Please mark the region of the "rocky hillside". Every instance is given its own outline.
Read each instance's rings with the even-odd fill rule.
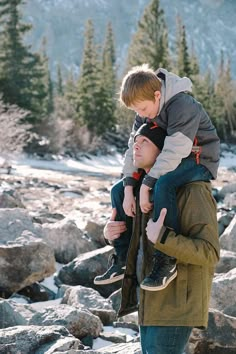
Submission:
[[[72,66],[78,69],[81,61],[81,55],[83,48],[83,42],[84,24],[88,18],[92,18],[94,22],[98,41],[102,42],[107,22],[111,20],[114,30],[116,43],[118,64],[121,70],[127,53],[127,49],[140,17],[149,0],[121,0],[117,1],[103,0],[95,0],[91,1],[85,0],[28,0],[24,8],[24,17],[33,24],[33,29],[28,39],[35,49],[39,48],[43,37],[47,37],[48,53],[53,71],[55,72],[56,63],[61,62],[65,71]],[[236,2],[232,0],[179,0],[175,1],[169,0],[160,0],[161,5],[164,9],[169,30],[169,36],[171,48],[174,46],[176,14],[180,15],[186,27],[190,48],[193,43],[200,60],[202,69],[210,68],[214,70],[219,62],[221,50],[231,56],[232,70],[236,78],[236,25],[235,21],[236,9]]]

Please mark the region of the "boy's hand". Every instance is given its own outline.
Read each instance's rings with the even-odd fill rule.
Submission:
[[[133,192],[133,187],[131,186],[126,186],[124,192],[124,196],[123,207],[124,211],[127,216],[134,217],[136,213],[136,203],[135,198]]]
[[[148,221],[146,229],[147,236],[150,241],[154,244],[156,243],[159,237],[161,237],[161,236],[165,230],[164,223],[165,218],[167,213],[167,209],[165,208],[163,208],[160,213],[160,215],[157,221],[155,222],[151,219]]]
[[[143,213],[147,213],[152,209],[153,205],[150,201],[150,188],[146,185],[142,184],[140,190],[140,206],[141,210]]]
[[[110,219],[106,224],[104,228],[104,237],[110,241],[112,241],[120,237],[120,234],[127,230],[126,225],[124,221],[115,221],[116,213],[117,213],[115,208],[113,209],[112,210],[112,214]]]

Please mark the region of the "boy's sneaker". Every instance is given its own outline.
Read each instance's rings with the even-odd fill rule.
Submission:
[[[176,259],[172,257],[170,257],[162,253],[158,253],[158,255],[153,254],[153,268],[150,274],[142,281],[141,285],[140,285],[142,289],[152,291],[157,291],[165,289],[176,276],[177,276]]]
[[[98,285],[102,285],[111,284],[120,280],[124,278],[124,272],[126,267],[125,266],[125,262],[121,262],[118,257],[114,254],[113,253],[109,259],[108,263],[110,262],[110,258],[112,260],[112,264],[108,269],[103,275],[96,276],[94,279],[94,284]]]

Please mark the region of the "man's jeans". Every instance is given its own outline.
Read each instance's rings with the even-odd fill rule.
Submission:
[[[205,181],[212,179],[212,176],[205,166],[196,164],[195,159],[187,158],[182,160],[181,164],[174,170],[160,177],[155,184],[152,197],[154,204],[153,220],[156,221],[160,214],[161,208],[167,208],[167,213],[164,224],[169,227],[174,229],[177,233],[179,232],[177,203],[176,196],[176,188],[177,188],[187,183],[200,180]],[[114,241],[114,246],[117,256],[125,260],[128,249],[132,232],[132,224],[133,218],[129,217],[125,214],[123,209],[124,191],[123,180],[119,180],[112,188],[111,195],[112,208],[116,208],[117,212],[116,221],[125,221],[127,229],[119,238]]]
[[[184,349],[188,341],[189,337],[191,333],[192,327],[170,326],[140,326],[140,334],[142,353],[145,354],[184,354]]]

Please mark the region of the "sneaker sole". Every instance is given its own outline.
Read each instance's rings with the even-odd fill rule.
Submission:
[[[157,287],[158,286],[153,286],[153,287],[145,285],[142,285],[141,283],[140,287],[144,290],[153,291],[160,291],[164,289],[169,285],[171,281],[175,279],[177,275],[177,270],[168,280],[166,283],[162,285]]]
[[[95,280],[94,279],[94,284],[97,285],[106,285],[111,284],[123,279],[124,278],[124,274],[121,274],[121,275],[111,278],[97,281]]]

